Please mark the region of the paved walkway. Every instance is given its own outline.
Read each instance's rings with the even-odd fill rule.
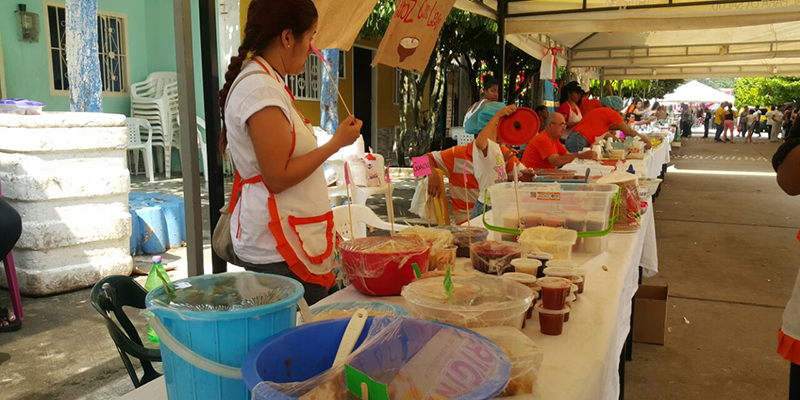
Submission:
[[[666,346],[634,344],[633,362],[627,364],[626,397],[630,399],[787,399],[789,364],[776,354],[777,331],[780,326],[783,308],[790,295],[800,264],[800,247],[796,238],[800,223],[800,199],[788,197],[777,187],[770,160],[778,145],[757,139],[755,144],[736,143],[726,144],[700,139],[690,139],[683,142],[655,206],[660,268],[660,274],[644,283],[670,284]]]

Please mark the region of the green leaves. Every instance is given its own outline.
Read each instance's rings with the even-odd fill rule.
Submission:
[[[780,105],[800,98],[800,77],[763,77],[761,78],[744,78],[737,80],[734,86],[735,106],[739,108],[746,106],[763,106]]]

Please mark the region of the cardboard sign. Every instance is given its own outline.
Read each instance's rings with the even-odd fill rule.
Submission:
[[[415,177],[419,177],[426,176],[432,173],[432,170],[430,164],[429,158],[426,154],[426,156],[414,157],[412,159],[413,173]]]
[[[335,48],[345,50],[349,50],[352,46],[365,22],[373,10],[377,0],[313,0],[318,12],[318,22],[317,33],[313,43],[320,49],[328,49]]]
[[[421,72],[426,68],[432,51],[435,46],[441,29],[453,5],[456,0],[397,0],[395,12],[377,51],[376,56],[372,63],[373,68],[379,63],[393,67],[397,67],[409,70],[416,70]]]

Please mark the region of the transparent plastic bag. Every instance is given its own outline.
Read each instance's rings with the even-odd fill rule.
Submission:
[[[498,327],[477,328],[473,330],[491,340],[505,351],[511,362],[511,376],[508,384],[500,396],[510,396],[528,394],[532,394],[536,385],[544,354],[541,348],[530,338],[517,329],[509,327],[502,326]]]
[[[367,311],[369,316],[377,317],[378,316],[410,316],[409,312],[405,309],[397,305],[387,303],[366,301],[354,301],[350,302],[341,302],[312,307],[311,310],[313,318],[313,322],[339,318],[350,318],[359,309],[363,309]]]
[[[577,231],[563,228],[556,228],[544,226],[538,226],[523,230],[519,238],[519,242],[524,252],[544,252],[552,254],[555,259],[570,259],[573,247],[577,240]]]
[[[488,229],[481,227],[455,226],[448,225],[446,226],[437,227],[436,229],[444,229],[450,231],[453,235],[453,244],[458,246],[457,257],[469,257],[470,245],[474,243],[482,242],[486,240],[488,236]]]
[[[363,278],[376,278],[381,277],[386,269],[391,267],[399,269],[411,263],[417,263],[421,272],[427,270],[429,254],[432,245],[423,239],[406,237],[368,237],[366,238],[358,238],[340,243],[339,248],[342,265],[352,283],[354,277]]]
[[[430,253],[428,266],[430,270],[434,270],[441,264],[440,260],[445,263],[449,262],[451,263],[455,260],[451,260],[446,251],[446,249],[453,244],[453,235],[450,231],[420,226],[411,226],[399,232],[397,236],[406,237],[416,237],[430,242],[432,246]]]
[[[152,307],[147,308],[161,307],[178,312],[184,311],[199,312],[219,312],[240,310],[278,302],[289,297],[298,291],[298,286],[291,281],[266,274],[262,274],[248,271],[196,277],[176,281],[171,284],[174,296],[169,293],[162,287],[157,288],[152,291]]]
[[[344,362],[306,381],[285,383],[261,382],[252,391],[253,399],[262,400],[296,398],[309,400],[348,399],[343,365],[349,365],[376,380],[387,384],[390,399],[482,399],[494,397],[505,387],[510,375],[510,362],[507,355],[497,345],[466,330],[427,321],[406,318],[376,317],[372,322],[366,340]],[[463,373],[467,370],[475,373],[467,376]]]
[[[533,293],[532,289],[510,280],[487,275],[477,275],[473,276],[452,276],[453,292],[449,299],[444,290],[442,277],[430,278],[417,281],[405,286],[401,294],[406,301],[406,306],[413,317],[439,321],[465,327],[506,326],[521,327],[525,314],[531,305]]]
[[[638,187],[638,179],[636,175],[623,171],[615,171],[615,172],[600,179],[597,183],[617,184],[620,188],[622,201],[620,207],[619,217],[613,228],[613,232],[634,232],[639,230],[641,217],[641,204]]]
[[[518,243],[498,241],[485,241],[483,242],[473,243],[470,252],[471,261],[474,269],[489,274],[502,275],[502,273],[512,269],[511,260],[520,257],[521,250]]]

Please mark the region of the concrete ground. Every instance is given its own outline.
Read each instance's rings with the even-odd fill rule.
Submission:
[[[627,365],[626,396],[630,399],[787,398],[788,364],[775,353],[777,332],[783,308],[793,286],[800,254],[795,236],[800,223],[800,206],[777,188],[768,162],[777,145],[771,144],[721,144],[696,139],[684,141],[655,206],[661,274],[645,282],[671,285],[666,346],[634,344],[634,360]],[[133,388],[99,314],[89,305],[89,288],[57,296],[24,299],[26,318],[22,331],[0,335],[0,399],[112,399]],[[396,180],[395,209],[399,221],[421,222],[407,212],[415,182]],[[134,176],[131,190],[182,193],[180,178],[150,184]],[[165,262],[178,268],[169,274],[175,279],[185,276],[185,249],[175,249],[164,255]],[[386,215],[381,197],[367,203],[381,215]],[[208,226],[207,193],[202,192],[204,226]],[[135,257],[135,266],[147,267],[150,257]],[[8,293],[0,290],[0,305],[10,305]],[[134,315],[134,323],[144,332],[144,319]],[[210,264],[208,235],[205,231],[206,263]]]
[[[681,149],[672,157],[673,163],[655,206],[660,274],[644,283],[669,285],[670,293],[665,346],[634,343],[633,360],[627,364],[626,397],[630,399],[784,399],[788,397],[789,363],[776,354],[777,336],[784,305],[790,296],[800,264],[800,248],[796,237],[800,222],[800,201],[784,194],[777,186],[770,161],[778,145],[757,139],[755,144],[736,143],[726,144],[701,139],[696,132],[693,139],[683,140]]]

